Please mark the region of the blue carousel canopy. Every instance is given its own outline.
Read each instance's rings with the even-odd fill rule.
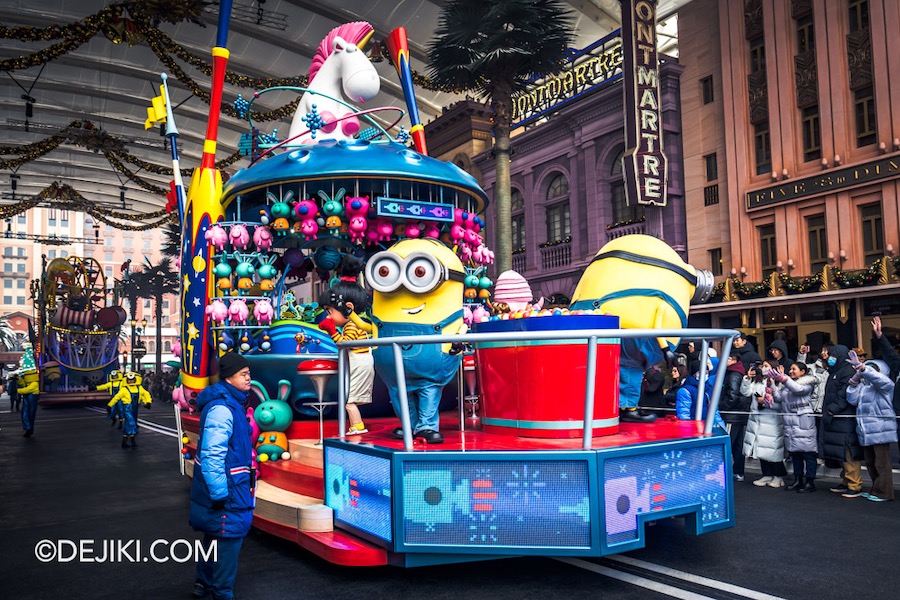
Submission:
[[[269,185],[327,181],[353,189],[358,184],[365,193],[415,195],[418,199],[452,203],[457,197],[474,203],[477,212],[482,212],[488,203],[488,198],[475,179],[454,164],[423,155],[397,142],[342,141],[325,140],[284,151],[241,170],[228,180],[223,191],[223,205],[227,206],[237,196],[264,190]]]

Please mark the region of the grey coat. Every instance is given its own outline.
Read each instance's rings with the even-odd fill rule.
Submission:
[[[747,428],[743,444],[743,452],[744,456],[772,462],[782,462],[784,458],[784,426],[781,411],[781,402],[773,395],[775,401],[772,408],[768,408],[760,402],[766,388],[765,383],[759,384],[743,378],[741,388],[741,394],[754,396],[751,405],[751,413],[748,419]]]
[[[773,395],[776,401],[780,401],[783,413],[785,445],[788,452],[818,452],[816,423],[811,401],[817,381],[814,376],[806,374],[795,380],[789,378],[783,383],[777,384]]]

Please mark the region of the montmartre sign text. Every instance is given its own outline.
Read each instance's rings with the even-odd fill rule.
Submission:
[[[663,151],[662,126],[662,116],[659,87],[659,69],[656,34],[657,0],[621,0],[624,71],[625,149],[623,171],[625,179],[626,199],[630,205],[641,204],[665,207],[667,202],[667,159]]]
[[[749,192],[746,198],[748,210],[758,208],[815,195],[835,192],[843,189],[884,179],[900,176],[900,156],[895,155],[867,163],[830,171],[810,177]]]
[[[614,31],[602,39],[581,50],[570,50],[569,64],[559,75],[537,79],[528,85],[526,90],[514,98],[512,129],[533,123],[547,113],[556,110],[578,98],[588,91],[621,78],[622,74],[622,46],[618,31]]]

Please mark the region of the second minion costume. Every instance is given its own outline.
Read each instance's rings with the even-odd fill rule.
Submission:
[[[140,376],[133,372],[127,372],[118,392],[110,401],[108,406],[112,406],[119,402],[123,405],[123,412],[124,425],[122,443],[123,448],[128,447],[129,441],[132,448],[136,446],[136,436],[138,432],[137,423],[137,405],[144,404],[149,408],[152,402],[150,395],[141,385]]]
[[[586,269],[576,288],[570,309],[599,310],[619,317],[622,329],[636,328],[675,329],[687,327],[689,304],[707,301],[713,292],[714,281],[711,273],[684,263],[675,251],[664,242],[651,236],[638,234],[619,237],[603,246]],[[636,410],[640,398],[643,375],[646,368],[660,362],[665,354],[674,350],[679,340],[675,339],[623,338],[620,353],[620,387],[619,391],[620,419],[627,421],[653,421],[656,415],[640,415]]]
[[[96,387],[97,391],[109,391],[110,398],[115,397],[118,393],[124,378],[124,374],[118,370],[114,370],[109,373],[107,382]],[[124,418],[122,414],[122,404],[117,402],[115,405],[108,407],[108,417],[111,421],[111,426],[115,426],[118,421],[120,429],[122,426],[120,421]]]
[[[371,316],[375,325],[374,338],[383,337],[464,334],[468,330],[463,320],[464,269],[458,257],[446,246],[432,239],[407,239],[399,242],[386,251],[372,255],[366,266],[366,282],[374,289]],[[462,355],[454,352],[450,343],[439,344],[414,344],[401,346],[412,434],[431,443],[443,443],[443,437],[439,432],[438,410],[443,388],[458,373]],[[377,346],[373,354],[375,367],[388,389],[394,411],[399,416],[401,412],[393,346]],[[354,314],[350,315],[357,326],[370,332],[373,327]],[[402,429],[395,428],[393,434],[402,438]]]

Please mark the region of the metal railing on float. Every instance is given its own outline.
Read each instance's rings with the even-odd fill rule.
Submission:
[[[413,437],[411,429],[407,394],[401,349],[401,345],[459,343],[476,346],[483,342],[548,341],[567,340],[588,340],[586,384],[584,407],[583,449],[590,450],[593,437],[593,424],[597,345],[599,339],[652,338],[679,338],[683,341],[701,341],[700,374],[697,398],[704,398],[710,342],[722,342],[721,357],[730,356],[733,341],[740,333],[734,330],[724,329],[587,329],[586,330],[485,333],[473,333],[462,335],[400,336],[342,342],[338,343],[338,424],[341,440],[346,436],[346,399],[349,386],[349,351],[353,348],[383,346],[391,346],[394,357],[401,412],[400,416],[405,450],[413,451]],[[711,434],[725,376],[725,368],[717,369],[704,428],[704,434]],[[696,402],[695,407],[695,420],[702,420],[703,402]]]

